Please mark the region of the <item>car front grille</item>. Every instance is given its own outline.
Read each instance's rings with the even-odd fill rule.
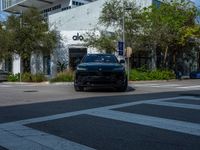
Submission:
[[[82,83],[83,84],[88,84],[86,83],[95,84],[104,84],[102,83],[111,84],[115,84],[119,81],[123,81],[124,77],[124,73],[122,72],[82,72],[77,75],[77,81]]]

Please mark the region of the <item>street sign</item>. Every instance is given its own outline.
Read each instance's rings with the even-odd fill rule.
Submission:
[[[119,55],[123,56],[124,52],[123,54],[124,50],[124,42],[119,41],[118,44],[118,49]]]

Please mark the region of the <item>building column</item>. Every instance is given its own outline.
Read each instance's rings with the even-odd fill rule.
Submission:
[[[20,63],[21,59],[19,55],[18,54],[14,54],[13,57],[13,65],[11,66],[13,66],[12,70],[13,74],[21,73],[20,72]],[[22,70],[22,69],[21,68],[21,70]]]

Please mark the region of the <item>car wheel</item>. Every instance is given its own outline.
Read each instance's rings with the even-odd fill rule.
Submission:
[[[127,77],[124,84],[124,85],[119,87],[117,90],[120,92],[125,92],[126,91],[128,86],[128,82]]]
[[[74,86],[75,91],[84,91],[84,87],[76,86]]]

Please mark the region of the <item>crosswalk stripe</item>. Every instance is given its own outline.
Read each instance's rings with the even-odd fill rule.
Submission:
[[[195,85],[189,86],[178,84],[134,84],[135,87],[146,87],[161,88],[170,88],[185,89],[200,89],[200,85]]]
[[[150,102],[164,101],[171,100],[175,100],[188,98],[189,99],[194,97],[188,96],[178,96],[180,97],[163,98],[153,99],[149,100],[145,100],[133,102],[127,103],[119,104],[108,106],[97,108],[95,108],[83,110],[71,112],[67,112],[65,113],[59,114],[48,116],[41,117],[28,119],[17,121],[14,123],[22,124],[26,124],[42,122],[47,121],[59,119],[67,117],[78,116],[76,115],[87,114],[85,113],[90,112],[94,110],[98,110],[101,109],[99,110],[106,109],[104,110],[111,109],[115,109],[124,107],[137,105],[146,103],[147,101]]]
[[[53,149],[60,150],[94,150],[94,149],[78,143],[59,137],[37,130],[25,126],[25,124],[36,123],[58,119],[74,116],[85,114],[94,116],[99,117],[121,121],[130,123],[153,127],[192,135],[200,136],[200,125],[196,123],[163,118],[145,115],[123,112],[110,109],[115,109],[120,108],[142,104],[149,104],[182,108],[193,109],[200,110],[199,105],[189,104],[185,104],[173,102],[168,102],[168,100],[176,100],[183,99],[200,100],[198,97],[188,96],[181,96],[177,97],[165,98],[146,100],[143,100],[134,102],[119,104],[97,108],[95,108],[59,114],[48,116],[29,119],[12,122],[8,123],[0,124],[0,145],[10,150],[25,150],[29,149],[34,150],[49,150]]]
[[[196,85],[194,86],[186,86],[178,87],[176,88],[185,89],[195,89],[193,88],[197,89],[195,88],[200,89],[200,85]]]
[[[23,138],[8,132],[1,130],[0,131],[0,145],[6,148],[6,149],[13,150],[31,150],[29,149],[34,150],[49,150],[48,148],[41,145],[37,143],[24,139]]]
[[[145,103],[150,104],[162,106],[166,106],[175,107],[189,109],[193,109],[200,110],[200,105],[189,104],[185,104],[172,102],[147,102]]]
[[[104,118],[117,120],[121,121],[126,122],[143,125],[148,126],[155,127],[167,130],[175,131],[177,132],[189,134],[193,135],[200,136],[200,125],[198,124],[187,122],[169,119],[162,118],[149,116],[137,114],[122,112],[110,110],[106,110],[102,111],[94,111],[87,114],[98,117],[102,117]]]
[[[82,150],[94,150],[94,149],[78,143],[73,142],[63,138],[59,137],[40,131],[27,127],[20,125],[16,124],[12,124],[12,126],[8,126],[6,129],[6,131],[2,131],[0,128],[0,145],[1,145],[10,150],[29,150],[27,149],[36,150]],[[6,140],[3,139],[6,137]]]
[[[12,87],[9,85],[0,85],[0,87],[7,88],[8,87]]]

